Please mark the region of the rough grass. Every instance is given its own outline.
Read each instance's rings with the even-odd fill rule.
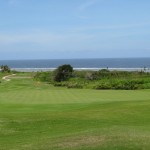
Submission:
[[[145,90],[127,91],[123,90],[119,91],[112,90],[101,91],[86,89],[70,89],[54,87],[40,82],[36,82],[29,78],[15,78],[8,82],[4,81],[0,84],[0,149],[3,150],[77,150],[146,150],[150,149],[150,90]],[[24,74],[23,76],[28,76],[28,74]]]

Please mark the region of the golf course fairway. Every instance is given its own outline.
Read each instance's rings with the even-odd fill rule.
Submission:
[[[9,81],[2,81],[0,84],[0,150],[150,150],[150,90],[103,90],[81,89],[69,89],[61,87],[54,87],[48,84],[35,81],[31,78],[20,78],[16,76]]]

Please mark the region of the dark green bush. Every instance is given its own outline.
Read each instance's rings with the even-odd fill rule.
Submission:
[[[11,70],[9,66],[7,65],[1,65],[0,68],[2,73],[7,73],[11,72]]]
[[[64,81],[68,79],[72,76],[73,68],[71,65],[67,64],[64,65],[60,66],[54,71],[54,73],[53,80],[59,82]]]

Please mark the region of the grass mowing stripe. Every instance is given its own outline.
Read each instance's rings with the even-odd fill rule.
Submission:
[[[1,91],[0,96],[0,102],[7,103],[18,103],[41,104],[50,104],[76,103],[86,103],[99,102],[118,101],[130,101],[145,100],[149,100],[150,94],[150,89],[149,92],[145,92],[145,90],[139,91],[141,90],[135,91],[104,91],[84,90],[74,90],[76,89],[70,90],[71,89],[67,90],[62,88],[61,90],[57,91],[57,88],[52,90],[50,88],[44,90],[30,89],[6,91],[5,92]]]

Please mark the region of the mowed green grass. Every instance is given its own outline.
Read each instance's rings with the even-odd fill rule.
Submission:
[[[8,82],[4,80],[0,85],[0,150],[150,150],[150,90],[137,90],[131,91],[119,90],[99,90],[58,88],[50,85],[23,78],[17,79],[15,78]]]

